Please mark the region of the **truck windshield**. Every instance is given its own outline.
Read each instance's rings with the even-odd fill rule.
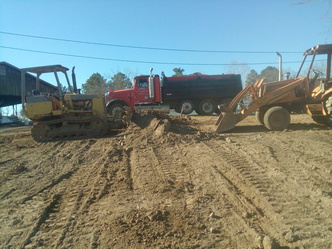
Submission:
[[[147,87],[148,85],[147,79],[138,79],[136,86],[139,87]]]

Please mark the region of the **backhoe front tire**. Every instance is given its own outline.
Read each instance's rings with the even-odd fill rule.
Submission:
[[[257,110],[255,113],[255,117],[258,122],[262,125],[264,125],[264,116],[266,112],[265,110]]]
[[[290,113],[284,108],[280,106],[276,106],[267,110],[264,116],[264,123],[266,127],[270,130],[275,131],[280,131],[285,129],[289,126],[290,122]]]

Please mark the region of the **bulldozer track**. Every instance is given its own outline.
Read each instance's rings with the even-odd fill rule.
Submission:
[[[31,134],[33,138],[37,141],[42,142],[52,141],[66,138],[67,139],[81,139],[95,137],[101,137],[105,135],[108,129],[108,125],[106,120],[102,118],[98,117],[93,117],[85,118],[79,117],[81,118],[67,118],[59,119],[52,121],[41,121],[34,125],[31,130]]]

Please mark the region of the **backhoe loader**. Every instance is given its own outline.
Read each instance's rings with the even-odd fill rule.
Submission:
[[[219,106],[221,113],[216,123],[216,132],[222,132],[230,130],[239,122],[254,112],[258,122],[264,125],[270,130],[284,130],[290,125],[291,113],[306,113],[311,116],[314,121],[321,124],[332,126],[332,91],[331,64],[332,44],[324,44],[315,46],[305,51],[302,63],[295,78],[271,83],[264,83],[264,78],[258,80],[253,84],[247,85],[232,101],[228,106]],[[319,66],[326,64],[326,73],[318,72],[314,62],[324,63]],[[299,77],[303,72],[305,66],[309,61],[307,76]],[[326,58],[323,60],[317,58],[322,56]],[[311,60],[307,61],[310,56]],[[314,73],[313,77],[309,76]]]
[[[71,85],[67,73],[69,69],[60,65],[51,65],[49,66],[34,67],[21,69],[21,79],[22,109],[26,116],[34,122],[31,132],[32,137],[37,141],[50,141],[55,139],[70,138],[79,138],[100,137],[105,135],[109,130],[120,130],[125,128],[129,125],[132,111],[128,108],[123,112],[112,115],[107,114],[104,96],[83,94],[77,89],[75,73],[73,67],[72,74],[73,87]],[[51,93],[46,93],[40,92],[39,76],[44,73],[54,73],[58,88],[57,92]],[[37,74],[36,81],[36,88],[26,94],[26,82],[25,77],[26,73],[33,73]],[[60,82],[58,72],[63,73],[68,86],[64,87]],[[66,94],[65,90],[70,92]]]

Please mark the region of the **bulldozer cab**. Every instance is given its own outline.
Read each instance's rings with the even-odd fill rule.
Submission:
[[[69,92],[73,94],[77,91],[75,76],[74,71],[72,76],[74,85],[74,87],[71,86],[67,73],[69,69],[60,65],[48,65],[50,66],[45,66],[25,68],[21,69],[21,82],[22,110],[26,113],[27,117],[33,120],[40,119],[51,115],[58,115],[62,114],[62,102],[65,98],[64,89]],[[45,73],[53,73],[55,77],[57,84],[58,90],[53,93],[46,93],[42,92],[40,84],[40,76]],[[36,74],[36,84],[34,89],[27,89],[32,92],[25,93],[27,92],[26,85],[26,73],[32,73]],[[60,83],[60,78],[58,73],[62,73],[65,81],[67,85],[66,88]],[[61,79],[63,80],[63,76]]]
[[[60,65],[48,65],[50,66],[45,66],[35,67],[25,68],[21,69],[21,78],[22,100],[22,104],[24,101],[25,89],[26,85],[25,78],[26,73],[33,73],[37,75],[36,80],[36,85],[35,89],[32,90],[31,94],[34,95],[40,95],[41,91],[40,84],[40,76],[45,73],[54,73],[55,78],[57,83],[58,90],[60,99],[63,99],[64,94],[63,91],[64,88],[60,82],[60,78],[59,77],[58,72],[62,72],[64,74],[67,85],[67,88],[70,93],[74,93],[74,89],[71,85],[68,77],[67,72],[69,69]],[[73,74],[73,78],[74,80],[74,76]]]

